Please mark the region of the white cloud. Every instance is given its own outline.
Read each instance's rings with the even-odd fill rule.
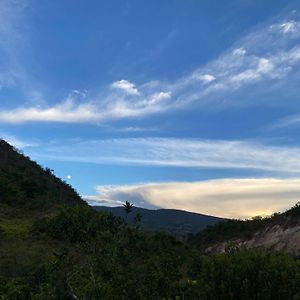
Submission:
[[[107,199],[103,198],[103,199],[98,195],[88,195],[86,196],[82,196],[84,200],[88,202],[90,205],[99,206],[103,205],[104,206],[109,206],[113,207],[116,206],[120,206],[124,204],[124,202],[122,201]]]
[[[136,89],[136,85],[127,80],[122,80],[114,82],[113,82],[111,86],[114,89],[118,89],[126,92],[127,94],[132,95],[139,95],[139,92],[137,88]]]
[[[95,112],[92,106],[88,104],[86,105],[74,106],[67,102],[63,102],[63,103],[52,107],[46,108],[39,108],[35,107],[25,108],[19,108],[9,111],[0,111],[0,118],[2,122],[12,123],[35,122],[61,122],[70,123],[74,122],[78,123],[87,122],[97,121],[99,119],[99,115]]]
[[[286,105],[286,101],[274,97],[273,101],[263,101],[265,95],[284,94],[285,83],[298,82],[300,64],[299,23],[296,19],[257,28],[237,42],[232,47],[216,58],[187,75],[172,82],[166,82],[150,81],[138,86],[126,79],[113,82],[106,91],[97,96],[90,96],[74,89],[73,93],[81,97],[80,101],[75,101],[68,99],[55,104],[39,106],[38,105],[18,107],[11,109],[0,108],[0,122],[16,123],[35,122],[99,123],[103,123],[114,120],[129,118],[143,117],[172,110],[178,110],[184,107],[196,107],[203,110],[209,108],[222,106],[227,109],[233,105],[252,105],[261,101],[260,105],[270,105],[274,100],[278,104]],[[248,86],[262,84],[264,88],[252,89],[251,97],[244,91]],[[288,92],[297,95],[298,90]]]
[[[300,124],[300,114],[295,114],[290,116],[289,116],[282,119],[277,122],[271,126],[271,129],[281,128],[293,126],[299,126]]]
[[[233,52],[234,55],[239,55],[243,56],[248,52],[243,48],[236,48],[238,49],[234,49]]]
[[[98,199],[105,204],[119,205],[126,200],[133,202],[136,205],[150,205],[165,208],[181,209],[201,213],[218,216],[233,218],[246,218],[261,215],[268,215],[279,211],[283,211],[289,208],[299,201],[300,189],[300,179],[283,179],[262,178],[258,179],[222,179],[194,182],[182,182],[152,183],[132,185],[110,186],[96,186],[97,195],[88,197],[84,197],[88,200],[93,200],[95,204]]]
[[[283,33],[294,32],[297,30],[297,25],[298,25],[297,23],[293,21],[289,21],[289,22],[281,24],[280,26],[281,30]]]
[[[70,98],[63,102],[50,107],[23,107],[10,110],[0,110],[0,122],[11,123],[40,122],[51,122],[74,123],[94,123],[103,122],[116,119],[143,116],[152,113],[157,113],[162,111],[162,106],[154,105],[162,100],[169,98],[169,93],[161,93],[155,94],[149,99],[134,103],[128,102],[121,99],[117,101],[100,104],[92,101],[78,104]]]
[[[260,80],[262,76],[266,75],[273,74],[274,69],[274,65],[270,61],[270,60],[263,58],[258,58],[255,67],[251,69],[248,69],[242,72],[231,77],[230,82],[233,83],[245,83]]]
[[[202,75],[203,74],[199,75],[198,74],[197,79],[205,83],[208,83],[214,81],[216,79],[213,75],[209,74],[204,74]]]
[[[284,34],[293,33],[300,33],[300,22],[297,22],[293,20],[289,20],[289,21],[278,24],[271,25],[270,27],[272,30],[276,30]]]
[[[282,175],[291,174],[296,174],[300,172],[300,148],[296,147],[284,147],[267,145],[253,142],[212,140],[186,139],[164,138],[137,138],[133,139],[112,139],[81,141],[68,141],[58,144],[45,145],[42,147],[29,153],[33,157],[39,159],[48,159],[118,165],[143,165],[196,168],[229,169],[237,169],[254,170],[274,173]]]
[[[24,71],[18,57],[19,51],[22,51],[25,43],[24,37],[20,29],[24,30],[24,27],[20,25],[24,17],[23,12],[27,5],[27,0],[21,1],[17,0],[13,1],[7,0],[2,0],[0,3],[0,48],[2,59],[1,69],[0,74],[0,87],[10,87],[17,84],[20,84],[24,77]]]
[[[0,133],[0,139],[2,139],[4,140],[13,146],[17,148],[24,149],[24,148],[33,147],[38,147],[39,145],[39,143],[34,141],[25,140],[17,138],[14,136],[4,133]]]
[[[170,99],[171,97],[171,92],[158,92],[160,93],[156,93],[152,95],[151,95],[150,99],[146,100],[146,103],[155,104],[159,103],[164,100]]]

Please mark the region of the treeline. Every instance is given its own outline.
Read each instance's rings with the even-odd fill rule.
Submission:
[[[189,247],[168,234],[143,232],[134,226],[129,226],[123,221],[105,213],[98,213],[88,207],[82,206],[66,207],[56,216],[41,219],[35,222],[32,228],[32,233],[35,238],[42,241],[49,239],[57,243],[58,247],[44,264],[33,266],[31,271],[24,276],[16,276],[12,278],[1,278],[0,293],[3,299],[135,299],[231,299],[260,299],[265,300],[272,299],[300,299],[300,261],[286,254],[263,251],[249,251],[232,244],[227,245],[225,253],[212,256],[204,256],[196,249]]]

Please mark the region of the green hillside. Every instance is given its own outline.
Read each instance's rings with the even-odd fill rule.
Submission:
[[[130,225],[108,213],[97,212],[86,204],[71,187],[53,175],[51,171],[40,167],[5,142],[1,140],[0,155],[0,299],[14,300],[86,299],[186,299],[223,300],[250,299],[300,299],[300,261],[288,254],[261,250],[251,251],[228,246],[225,253],[212,256],[203,255],[198,247],[184,243],[167,234],[158,232],[147,232],[139,229],[139,222]]]
[[[74,205],[77,204],[83,204],[84,202],[72,187],[54,175],[52,170],[40,167],[37,163],[31,160],[23,155],[6,142],[0,139],[0,202],[13,206],[18,206],[23,205],[29,208],[49,208],[57,205],[66,204]]]

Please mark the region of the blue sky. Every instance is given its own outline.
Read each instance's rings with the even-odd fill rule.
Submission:
[[[250,1],[246,0],[216,1],[78,1],[0,0],[0,135],[44,166],[54,169],[56,174],[73,185],[83,197],[93,203],[116,206],[128,199],[138,206],[176,208],[229,217],[242,218],[284,210],[300,200],[300,141],[298,132],[300,125],[300,1]]]

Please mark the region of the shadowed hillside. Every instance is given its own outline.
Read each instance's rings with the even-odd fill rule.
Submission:
[[[84,202],[72,187],[54,175],[53,171],[48,168],[43,168],[33,161],[26,157],[12,146],[3,140],[0,140],[0,203],[12,205],[23,205],[33,208],[50,207],[63,204],[83,204]]]
[[[137,207],[133,207],[132,212],[127,215],[123,207],[116,207],[94,206],[97,211],[106,211],[111,213],[115,216],[126,220],[130,224],[135,224],[136,220],[136,216],[139,214],[141,217],[140,226],[147,229],[167,231],[171,233],[178,234],[195,233],[205,228],[206,226],[211,225],[224,220],[224,219],[216,217],[179,210],[171,209],[165,209],[151,210]]]

